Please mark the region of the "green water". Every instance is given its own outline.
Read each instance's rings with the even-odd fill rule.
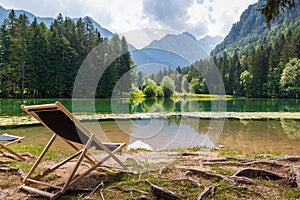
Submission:
[[[129,145],[138,140],[150,145],[154,149],[160,150],[165,149],[173,149],[197,146],[211,146],[213,140],[218,140],[218,143],[224,145],[226,149],[239,150],[246,152],[279,152],[287,154],[291,154],[300,155],[300,121],[287,119],[275,120],[226,120],[220,135],[212,133],[208,133],[209,130],[216,130],[216,128],[210,124],[210,120],[203,119],[171,117],[167,119],[145,119],[125,120],[117,121],[113,120],[96,122],[84,122],[82,123],[102,141],[117,142],[125,142]],[[12,129],[0,130],[0,134],[5,133],[14,134],[27,137],[23,143],[33,144],[46,145],[51,136],[50,131],[43,126],[31,126],[27,127],[21,127]],[[68,145],[61,140],[58,140],[54,143],[54,147],[61,150],[67,150]]]
[[[156,150],[184,148],[194,146],[212,146],[217,141],[222,144],[227,148],[241,150],[246,152],[271,151],[287,153],[300,155],[300,121],[291,119],[265,120],[225,120],[224,127],[221,122],[221,129],[212,125],[210,120],[204,119],[180,117],[172,117],[165,119],[129,119],[118,121],[113,120],[96,122],[83,122],[93,133],[100,133],[96,136],[103,141],[120,142],[125,142],[130,145],[139,140],[149,145]],[[214,106],[224,103],[224,102],[194,99],[185,99],[114,99],[76,100],[73,103],[71,99],[59,99],[59,101],[69,109],[78,112],[86,112],[111,113],[174,112],[186,112],[211,111]],[[226,102],[226,108],[228,112],[300,112],[300,101],[293,99],[233,99]],[[52,134],[44,126],[26,126],[17,128],[0,130],[0,134],[5,132],[26,137],[25,143],[45,145]],[[23,101],[16,99],[0,99],[0,112],[2,116],[6,115],[11,116],[24,114],[20,108],[20,104],[31,105],[54,103],[57,99],[31,99]],[[65,150],[66,145],[62,145],[62,141],[58,141],[54,145],[61,150]]]
[[[78,100],[76,101],[76,108],[73,108],[78,112],[92,112],[95,110],[96,113],[132,113],[139,112],[137,113],[150,112],[187,112],[208,111],[212,111],[212,104],[218,105],[219,101],[214,101],[194,99],[160,99],[116,99],[110,100],[111,99]],[[225,109],[229,112],[300,112],[300,100],[292,99],[248,99],[239,99],[227,100]],[[71,111],[72,109],[72,99],[28,99],[23,101],[19,99],[0,99],[0,115],[8,115],[8,116],[24,114],[20,108],[21,104],[30,105],[35,105],[39,104],[52,103],[58,100]]]

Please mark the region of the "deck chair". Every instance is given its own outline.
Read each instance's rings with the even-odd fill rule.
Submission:
[[[17,136],[13,135],[10,135],[5,133],[1,135],[0,136],[0,141],[7,142],[5,143],[0,143],[0,149],[0,153],[4,154],[4,153],[1,149],[5,149],[5,150],[19,159],[23,161],[26,159],[14,151],[9,148],[10,145],[21,142],[24,138],[24,137]]]
[[[51,138],[24,179],[21,188],[22,189],[35,194],[52,199],[55,199],[66,192],[74,184],[88,175],[94,170],[102,165],[108,158],[112,158],[124,169],[128,169],[119,159],[115,154],[117,152],[121,150],[125,143],[105,143],[96,138],[84,125],[74,118],[74,117],[60,102],[56,102],[53,104],[49,104],[28,106],[22,105],[21,108],[30,115],[37,119],[42,124],[50,130],[53,134]],[[56,137],[60,137],[77,152],[72,155],[61,162],[42,172],[37,175],[33,176],[34,173],[39,164],[54,141]],[[72,160],[76,161],[73,168],[69,173],[69,176],[61,186],[53,185],[40,179],[62,166],[71,161]],[[102,150],[108,155],[100,160],[95,159],[93,155],[89,154],[88,150],[93,147]],[[84,158],[86,158],[91,164],[88,169],[80,174],[77,171]],[[48,188],[39,189],[41,187],[34,187],[34,185],[48,187]],[[81,144],[84,148],[80,148],[75,143]],[[52,188],[53,192],[49,192],[49,188]]]

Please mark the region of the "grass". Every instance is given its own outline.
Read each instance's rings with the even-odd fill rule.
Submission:
[[[279,152],[273,152],[267,151],[265,152],[255,152],[246,154],[246,157],[253,159],[262,159],[269,160],[274,158],[275,157],[283,156],[283,154]]]
[[[225,149],[222,149],[218,150],[214,150],[217,151],[220,155],[230,157],[235,157],[241,155],[243,155],[243,152],[239,150],[233,150]]]
[[[45,147],[40,145],[22,144],[13,144],[15,145],[11,145],[10,148],[11,149],[20,154],[27,152],[33,156],[38,157],[41,153],[44,148]],[[44,160],[52,160],[56,162],[62,161],[65,158],[73,154],[70,152],[64,152],[54,149],[52,149],[50,148],[43,159]],[[8,163],[8,167],[16,168],[21,169],[26,173],[28,172],[33,164],[33,161],[35,161],[35,159],[26,159],[26,161],[22,162],[21,162],[17,160],[12,160]]]
[[[287,185],[283,185],[279,182],[269,181],[258,179],[254,179],[255,184],[251,185],[232,185],[220,179],[206,179],[202,177],[186,177],[184,171],[180,172],[170,166],[167,172],[160,174],[158,169],[145,172],[143,169],[151,165],[147,159],[139,160],[137,156],[135,160],[126,160],[127,164],[135,167],[138,173],[118,172],[120,173],[104,172],[100,173],[103,178],[103,187],[98,190],[90,199],[99,199],[100,190],[106,199],[138,199],[147,193],[151,194],[151,183],[174,192],[184,199],[197,199],[200,193],[204,190],[205,186],[216,186],[214,193],[213,199],[261,199],[260,193],[269,199],[296,199],[300,197],[300,192],[298,188],[292,188]],[[242,157],[248,159],[256,158],[258,159],[263,158],[264,159],[283,155],[275,152],[260,152],[245,154],[238,150],[230,150],[222,149],[210,151],[216,151],[221,155],[234,159]],[[37,157],[41,152],[44,146],[23,144],[18,144],[11,147],[18,152],[28,152]],[[234,174],[237,169],[225,166],[217,165],[212,165],[209,172],[230,176]],[[7,162],[8,167],[21,168],[26,174],[36,159],[28,159],[24,162],[15,161]],[[71,154],[68,152],[62,152],[51,148],[45,159],[52,160],[56,162],[60,161]],[[0,184],[0,189],[8,189],[16,186],[14,178],[10,178],[10,174],[8,171],[6,174],[2,173],[2,177],[7,177],[6,181]],[[200,161],[186,157],[182,157],[172,165],[181,165],[190,164],[194,166]],[[49,182],[60,178],[55,174],[50,174],[44,178]],[[72,193],[72,197],[85,195],[81,193]],[[185,150],[191,151],[199,151],[198,147]],[[60,199],[71,199],[73,198],[63,197]],[[274,191],[274,193],[268,193],[265,191]],[[142,149],[136,152],[145,152]],[[206,198],[211,200],[211,197]]]
[[[300,195],[300,192],[298,186],[297,188],[293,188],[285,190],[283,193],[283,197],[289,199],[299,199]]]

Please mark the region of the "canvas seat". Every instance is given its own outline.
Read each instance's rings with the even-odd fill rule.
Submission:
[[[108,158],[112,158],[124,169],[128,169],[119,158],[114,154],[120,150],[126,143],[105,143],[96,138],[84,125],[74,118],[74,117],[60,102],[56,102],[53,104],[49,104],[28,106],[22,105],[21,108],[39,121],[53,133],[53,135],[36,161],[24,179],[21,188],[29,192],[52,199],[56,198],[67,191],[74,184],[88,175],[94,170],[102,165]],[[36,169],[54,141],[56,137],[60,137],[77,152],[72,155],[61,162],[32,177]],[[70,171],[67,179],[62,186],[53,185],[40,179],[44,177],[55,170],[73,160],[76,161],[72,170]],[[102,150],[108,155],[100,160],[98,160],[87,151],[92,147]],[[85,171],[80,174],[77,171],[84,158],[86,158],[92,165]],[[44,186],[52,188],[55,191],[51,192],[45,191],[38,186]],[[79,148],[75,143],[80,144],[84,148]]]
[[[10,135],[5,133],[1,135],[0,136],[0,141],[2,142],[6,142],[4,143],[0,143],[0,153],[4,153],[5,152],[1,151],[1,149],[5,149],[5,150],[19,159],[23,161],[26,159],[14,151],[9,148],[10,145],[21,142],[24,138],[24,137],[17,136],[13,135]]]

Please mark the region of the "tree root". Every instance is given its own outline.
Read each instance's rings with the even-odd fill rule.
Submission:
[[[290,174],[288,178],[289,183],[292,187],[296,187],[300,188],[300,166],[296,166],[294,167],[290,170]]]
[[[300,156],[283,156],[285,157],[280,157],[274,160],[279,161],[287,161],[296,162],[300,161]]]
[[[151,186],[151,190],[152,194],[158,198],[159,199],[172,200],[176,200],[176,199],[178,200],[183,199],[174,192],[163,188],[153,184],[151,182],[147,181]]]
[[[199,195],[197,199],[198,200],[205,200],[208,196],[212,195],[210,196],[213,196],[215,188],[214,186],[209,186],[211,187],[205,187],[204,191],[201,193]]]
[[[267,180],[280,180],[285,178],[283,177],[278,175],[272,172],[265,170],[258,169],[252,168],[247,168],[237,171],[234,175],[234,176],[238,176],[250,178],[261,178]]]
[[[144,195],[149,195],[149,193],[142,190],[135,189],[131,188],[123,188],[119,187],[115,187],[111,189],[115,189],[121,191],[132,193],[133,192],[140,193]]]
[[[278,163],[275,161],[268,161],[260,160],[262,161],[257,161],[241,162],[234,162],[230,161],[224,162],[205,162],[200,164],[205,165],[209,165],[207,166],[214,165],[220,165],[237,166],[243,166],[260,165],[264,165],[278,168],[283,167],[283,165]]]
[[[200,175],[206,178],[216,178],[220,180],[223,180],[233,185],[234,184],[254,184],[254,183],[251,179],[244,177],[240,177],[233,175],[235,176],[229,176],[225,175],[217,174],[212,173],[199,170],[192,169],[188,169],[187,174],[191,173],[194,174]]]
[[[26,175],[25,174],[22,169],[15,168],[1,167],[0,166],[0,171],[5,172],[10,172],[18,174],[21,178],[22,179],[24,179]]]

